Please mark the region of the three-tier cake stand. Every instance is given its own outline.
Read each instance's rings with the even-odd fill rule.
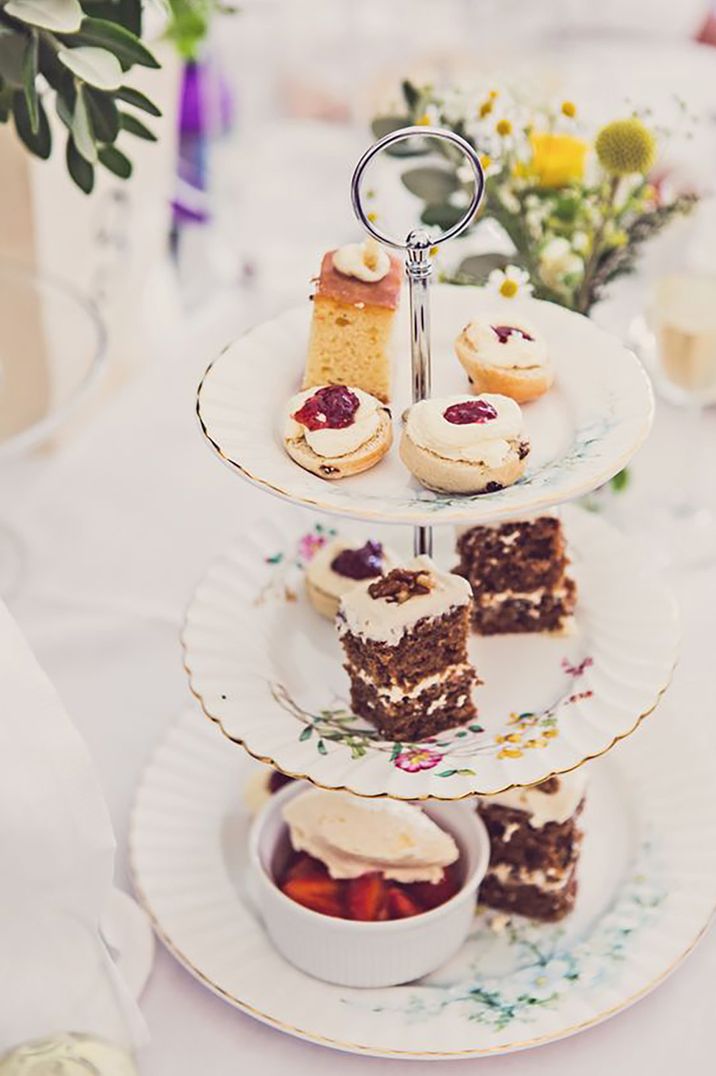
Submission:
[[[227,819],[235,816],[241,769],[256,765],[232,752],[231,740],[260,762],[321,787],[372,797],[456,800],[536,783],[605,754],[656,707],[675,666],[679,629],[672,598],[628,542],[602,519],[578,507],[560,508],[580,597],[573,631],[568,635],[478,638],[471,654],[481,679],[477,720],[419,743],[389,742],[350,711],[339,645],[331,626],[316,614],[304,594],[303,575],[313,553],[335,533],[336,516],[351,517],[350,535],[377,538],[409,557],[405,533],[411,524],[414,551],[432,553],[442,568],[454,566],[454,527],[523,516],[566,503],[598,487],[625,465],[650,431],[653,404],[649,382],[634,355],[587,319],[544,301],[499,299],[528,315],[548,341],[557,372],[555,389],[525,410],[532,450],[525,476],[510,488],[479,496],[436,495],[417,486],[393,453],[371,472],[331,483],[299,469],[284,453],[278,416],[299,385],[311,311],[299,307],[247,332],[209,367],[198,390],[197,411],[203,434],[228,466],[264,490],[311,511],[309,516],[276,505],[269,519],[247,530],[201,581],[188,610],[181,640],[192,692],[224,737],[191,714],[183,719],[157,753],[140,789],[132,834],[132,855],[137,886],[166,944],[206,984],[267,1023],[328,1046],[387,1056],[474,1056],[548,1041],[603,1019],[651,987],[687,950],[704,924],[716,893],[716,861],[701,862],[703,907],[680,919],[673,907],[643,923],[640,960],[614,985],[601,981],[624,919],[658,898],[639,886],[662,884],[662,873],[643,862],[650,844],[640,827],[627,837],[630,796],[612,764],[596,766],[588,818],[598,819],[584,867],[582,906],[564,930],[524,923],[502,934],[478,932],[463,954],[425,984],[370,992],[345,990],[309,979],[281,960],[258,927],[243,886],[240,851],[227,851]],[[409,352],[398,357],[394,417],[414,400],[466,390],[451,342],[470,317],[497,301],[482,289],[431,284],[432,250],[460,233],[475,218],[485,180],[474,148],[453,132],[419,126],[393,132],[367,149],[353,173],[352,202],[359,221],[376,240],[406,253]],[[416,228],[401,242],[384,233],[363,206],[362,185],[371,161],[392,143],[420,136],[447,140],[464,155],[475,185],[463,219],[440,237]],[[650,723],[634,742],[649,741],[643,752],[628,742],[617,755],[628,760],[629,779],[669,835],[659,791],[667,767],[669,748]],[[668,952],[643,958],[655,931],[674,939]],[[684,855],[672,827],[665,857],[673,874]],[[669,770],[685,798],[699,798],[698,784]],[[170,894],[179,877],[187,888],[178,903]],[[247,957],[256,971],[252,979],[237,969]],[[701,824],[716,829],[713,810]],[[598,964],[592,984],[585,964]],[[199,876],[188,881],[192,861]]]

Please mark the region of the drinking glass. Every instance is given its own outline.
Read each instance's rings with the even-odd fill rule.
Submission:
[[[66,282],[10,261],[0,261],[0,465],[29,452],[43,443],[70,417],[101,368],[106,353],[106,337],[103,323],[94,305]],[[11,506],[5,497],[2,504],[3,519],[0,523],[0,595],[7,596],[15,589],[20,578],[23,561],[23,545],[7,519]]]

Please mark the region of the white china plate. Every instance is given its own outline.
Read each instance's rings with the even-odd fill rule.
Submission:
[[[306,352],[311,311],[309,302],[251,330],[224,351],[207,371],[198,391],[197,410],[202,430],[222,459],[255,484],[282,497],[327,512],[372,520],[418,524],[486,521],[560,504],[595,489],[624,467],[645,438],[652,422],[653,402],[649,381],[637,358],[618,341],[584,317],[547,302],[529,299],[507,301],[504,317],[522,311],[546,337],[557,372],[555,386],[545,397],[524,407],[526,427],[532,446],[525,475],[515,485],[494,493],[474,496],[436,494],[422,488],[400,462],[396,445],[378,465],[364,474],[337,481],[325,481],[300,468],[285,454],[280,432],[286,402],[299,389]],[[433,395],[468,392],[467,379],[454,354],[453,342],[461,328],[480,309],[494,306],[496,300],[475,287],[436,285],[432,290]],[[407,296],[398,315],[395,393],[391,407],[398,441],[401,414],[410,402],[410,371]]]
[[[674,751],[673,723],[679,715],[662,713],[607,758],[594,761],[584,820],[585,837],[579,871],[580,888],[574,912],[559,924],[541,926],[516,917],[500,931],[500,918],[478,911],[473,933],[459,954],[428,978],[414,984],[375,991],[330,986],[296,970],[273,949],[247,896],[245,868],[248,818],[241,790],[257,766],[188,712],[169,730],[146,770],[135,800],[129,848],[136,890],[165,945],[192,974],[224,1000],[265,1023],[297,1037],[337,1049],[376,1056],[428,1059],[467,1058],[536,1046],[581,1031],[619,1012],[658,985],[686,956],[705,929],[716,901],[716,810],[709,759],[679,731],[679,751]]]
[[[476,689],[477,721],[416,744],[382,740],[371,726],[348,712],[348,680],[334,627],[312,609],[303,587],[304,566],[317,545],[333,532],[319,524],[301,536],[280,516],[244,536],[206,573],[188,608],[182,638],[190,683],[206,714],[218,723],[225,736],[243,745],[252,756],[325,788],[345,788],[359,795],[451,799],[535,783],[607,751],[615,741],[629,734],[655,706],[671,678],[678,646],[678,618],[669,591],[646,567],[622,536],[598,517],[578,508],[566,507],[562,515],[580,597],[571,631],[563,634],[472,637],[471,655],[483,684]],[[443,528],[436,536],[436,560],[447,570],[455,565],[454,535]],[[387,539],[374,531],[353,524],[351,535]],[[397,555],[410,553],[397,542]]]

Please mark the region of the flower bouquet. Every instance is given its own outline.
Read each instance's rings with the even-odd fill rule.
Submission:
[[[402,86],[406,115],[378,117],[373,125],[376,136],[408,124],[435,125],[452,129],[479,151],[486,177],[485,197],[477,221],[490,218],[500,226],[514,249],[513,255],[489,254],[466,258],[452,278],[456,283],[490,283],[506,298],[522,290],[586,314],[603,295],[607,284],[634,269],[641,246],[676,217],[690,211],[698,199],[692,192],[667,196],[663,185],[651,178],[657,148],[655,132],[638,115],[615,119],[595,132],[584,131],[574,102],[564,100],[557,108],[529,106],[497,89],[478,94],[453,91],[442,93],[406,82]],[[434,144],[444,160],[433,165],[411,165],[401,174],[404,186],[423,201],[421,220],[427,225],[447,228],[463,214],[473,180],[458,151],[439,143]],[[431,151],[424,141],[402,144],[400,156],[421,155]]]

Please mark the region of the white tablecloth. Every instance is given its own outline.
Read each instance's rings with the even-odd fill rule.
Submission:
[[[158,361],[59,456],[6,476],[13,521],[29,545],[27,582],[10,606],[90,747],[106,792],[120,844],[118,881],[126,886],[126,834],[135,783],[156,741],[189,700],[178,641],[178,629],[190,592],[209,561],[256,515],[275,510],[276,502],[249,487],[219,464],[202,442],[194,417],[195,386],[209,358],[234,334],[242,319],[233,299],[176,333],[183,347]],[[140,1059],[144,1076],[224,1076],[261,1070],[262,1076],[346,1073],[416,1071],[424,1062],[388,1062],[345,1056],[297,1041],[257,1023],[209,993],[159,947],[156,965],[142,1002],[153,1040]],[[525,1054],[480,1061],[486,1073],[603,1076],[605,1072],[630,1070],[665,1076],[678,1068],[696,1074],[713,1071],[712,1030],[716,973],[716,938],[712,933],[666,983],[630,1011],[572,1039]],[[678,751],[678,728],[686,722],[701,722],[706,750],[714,747],[713,645],[716,568],[675,577],[685,617],[684,656],[664,709],[674,726],[674,749]],[[678,481],[678,468],[687,453],[678,438],[682,420],[666,412],[637,466],[643,493]],[[716,450],[716,416],[711,415],[711,461]],[[711,462],[704,461],[704,477],[712,482]]]

